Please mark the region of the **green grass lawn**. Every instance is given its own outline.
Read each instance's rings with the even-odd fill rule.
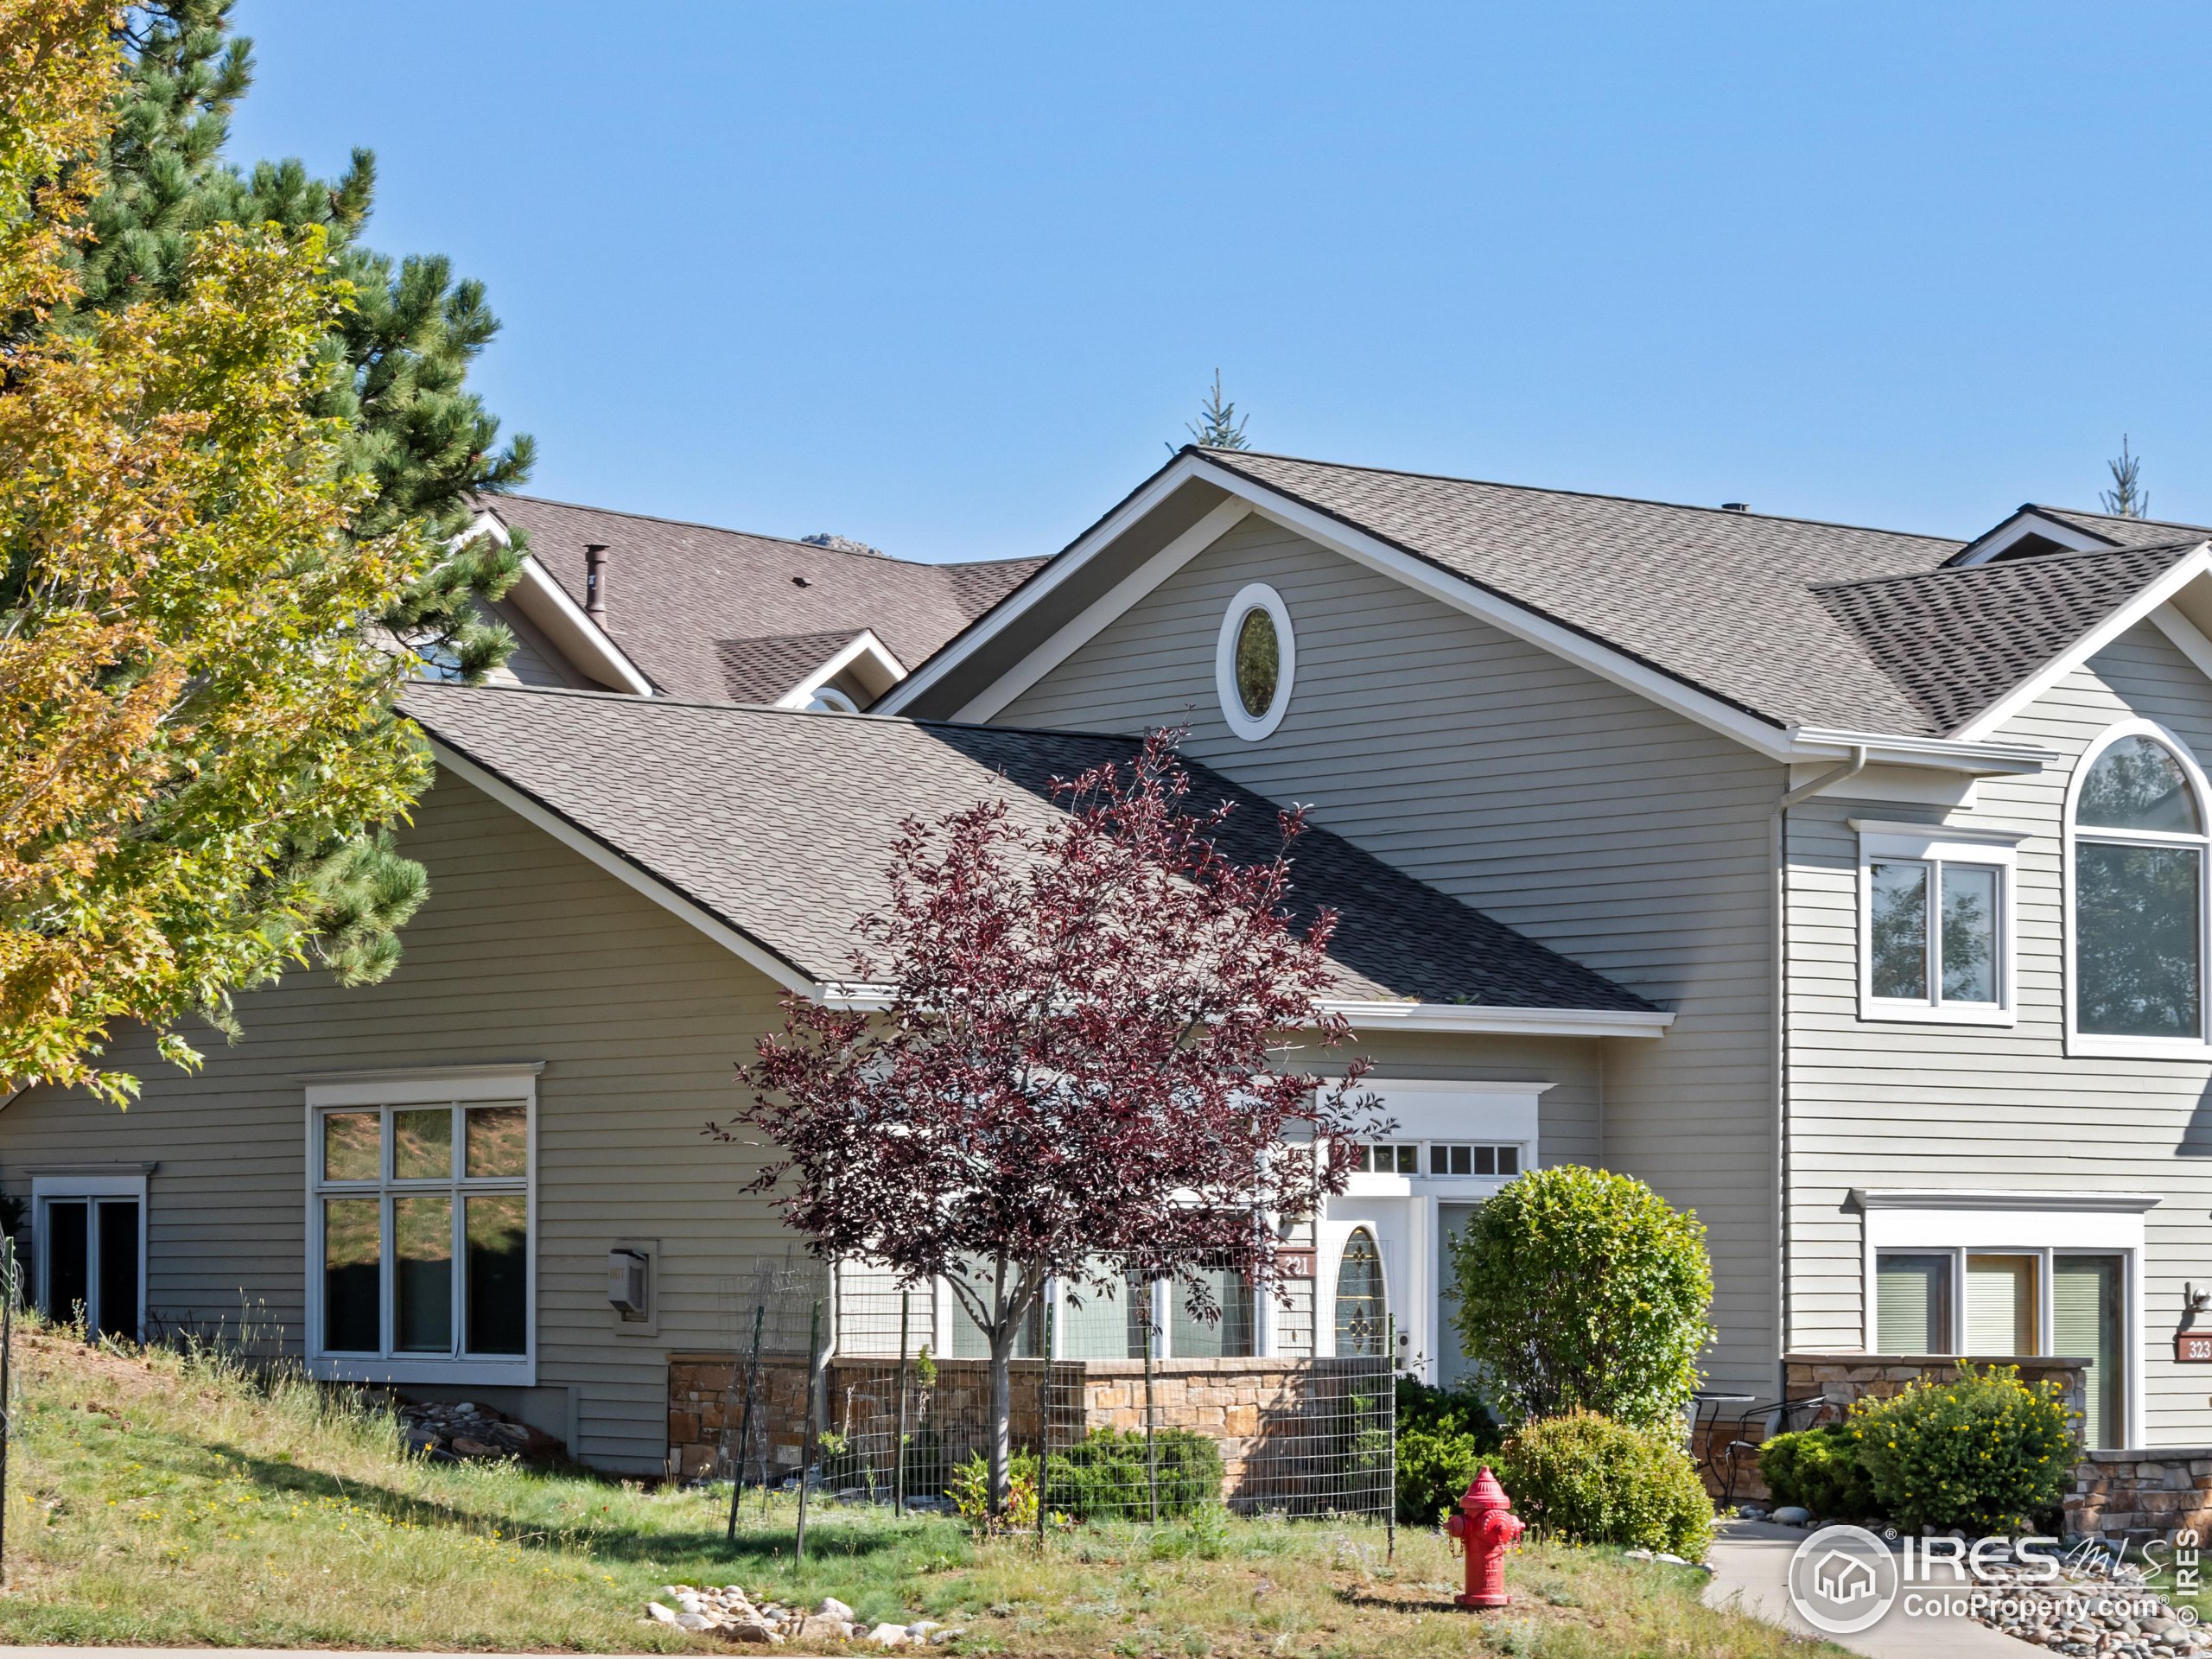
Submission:
[[[1442,1537],[1401,1531],[1394,1560],[1376,1525],[1236,1521],[1225,1526],[1084,1529],[1056,1536],[1041,1554],[1032,1539],[975,1543],[957,1522],[824,1503],[810,1515],[809,1560],[791,1559],[791,1500],[748,1498],[738,1545],[724,1541],[722,1496],[494,1465],[437,1465],[405,1455],[393,1420],[295,1380],[263,1388],[215,1359],[90,1350],[60,1334],[34,1331],[18,1341],[19,1431],[10,1476],[6,1546],[14,1592],[0,1599],[0,1641],[639,1651],[720,1646],[645,1621],[643,1605],[664,1583],[741,1584],[789,1603],[835,1594],[869,1621],[927,1616],[967,1630],[953,1653],[1365,1656],[1807,1656],[1820,1650],[1757,1622],[1699,1605],[1700,1574],[1600,1551],[1539,1546],[1519,1552],[1508,1571],[1518,1605],[1478,1619],[1450,1608],[1459,1565]]]

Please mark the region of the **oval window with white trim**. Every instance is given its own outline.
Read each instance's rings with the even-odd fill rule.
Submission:
[[[1295,642],[1287,607],[1275,589],[1264,583],[1252,583],[1239,591],[1224,613],[1217,643],[1217,689],[1224,718],[1234,734],[1250,741],[1266,737],[1281,723],[1291,693],[1295,657]]]

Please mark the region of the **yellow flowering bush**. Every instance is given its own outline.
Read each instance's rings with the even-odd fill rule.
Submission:
[[[2079,1450],[2075,1412],[2068,1408],[2056,1382],[2024,1383],[2014,1366],[1963,1367],[1957,1381],[1917,1381],[1891,1399],[1859,1401],[1847,1427],[1881,1507],[1892,1522],[1907,1529],[1958,1527],[1979,1535],[2012,1535],[2031,1529],[2058,1509],[2069,1485]]]

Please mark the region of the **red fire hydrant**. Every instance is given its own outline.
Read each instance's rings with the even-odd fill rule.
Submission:
[[[1514,1545],[1525,1529],[1524,1522],[1510,1513],[1511,1501],[1484,1465],[1459,1503],[1459,1512],[1449,1516],[1446,1532],[1465,1544],[1466,1591],[1454,1599],[1457,1605],[1467,1608],[1492,1608],[1508,1605],[1512,1599],[1503,1590],[1503,1552]]]

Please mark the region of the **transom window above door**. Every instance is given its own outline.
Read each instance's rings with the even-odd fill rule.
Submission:
[[[2012,914],[2016,835],[1952,827],[1853,822],[1859,833],[1859,976],[1861,1019],[1993,1025],[2012,1024],[2014,966]]]
[[[1440,1178],[1469,1177],[1514,1177],[1522,1172],[1523,1159],[1520,1144],[1409,1141],[1362,1142],[1352,1150],[1351,1170],[1356,1174],[1396,1175]]]
[[[2084,754],[2075,778],[2069,821],[2069,1053],[2202,1058],[2207,1053],[2207,818],[2202,774],[2177,738],[2145,721],[2116,726]]]

